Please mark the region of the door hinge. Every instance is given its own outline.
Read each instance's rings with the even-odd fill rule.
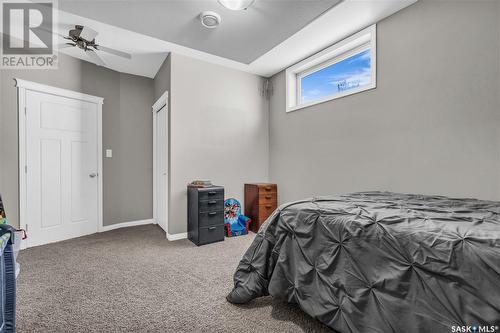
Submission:
[[[27,107],[26,106],[24,107],[25,115],[27,115]]]
[[[25,170],[25,173],[27,173],[27,165],[25,165],[25,169],[24,167]]]
[[[26,224],[25,227],[25,232],[28,233],[28,224]]]

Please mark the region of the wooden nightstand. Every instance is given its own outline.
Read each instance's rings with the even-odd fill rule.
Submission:
[[[249,184],[245,184],[244,191],[245,189],[245,215],[249,217],[252,221],[250,227],[253,232],[258,232],[259,228],[277,207],[277,184],[267,183],[253,183]]]

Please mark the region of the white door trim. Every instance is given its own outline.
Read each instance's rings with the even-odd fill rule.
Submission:
[[[156,225],[158,223],[157,204],[156,202],[157,198],[157,188],[156,184],[157,182],[156,175],[157,171],[156,164],[157,160],[156,151],[157,143],[156,136],[156,132],[157,112],[161,110],[163,107],[167,107],[167,112],[169,112],[168,107],[168,100],[169,96],[168,91],[165,91],[156,102],[152,105],[153,127],[153,220]],[[167,212],[170,213],[170,194],[168,190],[169,185],[170,181],[170,172],[167,177],[167,189],[168,195],[167,208]],[[168,215],[167,213],[166,220],[166,234],[168,237],[168,228],[169,222]],[[168,131],[168,135],[170,136],[170,131]],[[168,151],[168,156],[170,153]],[[168,162],[170,165],[170,160]],[[170,125],[170,121],[168,124]]]
[[[19,222],[20,228],[27,228],[26,213],[27,192],[26,183],[26,117],[26,92],[31,91],[40,92],[96,104],[98,113],[97,126],[97,136],[98,186],[98,232],[105,231],[103,224],[103,190],[102,167],[102,112],[103,98],[85,94],[73,91],[15,78],[14,78],[18,92],[18,137],[19,167]],[[29,236],[29,229],[27,231]]]
[[[153,105],[152,108],[152,112],[158,112],[160,109],[168,104],[168,91],[165,91]]]

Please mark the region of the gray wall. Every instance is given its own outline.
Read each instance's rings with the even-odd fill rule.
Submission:
[[[155,101],[158,100],[165,91],[170,91],[171,81],[171,58],[169,54],[158,71],[154,79],[154,93]]]
[[[500,114],[499,95],[499,38],[500,25],[498,3],[494,1],[477,1],[461,2],[424,0],[378,23],[377,82],[376,89],[321,104],[290,113],[285,114],[285,77],[283,72],[273,77],[274,93],[270,106],[270,179],[278,183],[281,202],[317,195],[324,195],[363,190],[387,190],[403,192],[426,193],[494,199],[499,199],[499,118]]]
[[[121,218],[117,219],[116,215],[110,216],[109,221],[114,222],[132,221],[153,218],[153,204],[153,182],[152,177],[153,167],[152,160],[153,156],[152,117],[152,104],[154,97],[152,79],[133,75],[120,74],[120,148],[118,152],[120,167],[110,168],[110,173],[120,169],[120,204]]]
[[[113,149],[113,158],[103,158],[104,220],[105,225],[134,220],[148,219],[152,218],[152,142],[151,129],[152,125],[151,106],[154,98],[153,87],[153,80],[127,74],[123,74],[60,54],[59,70],[0,70],[0,192],[4,200],[10,222],[14,225],[18,226],[18,144],[17,121],[17,92],[13,82],[14,77],[58,87],[104,97],[103,114],[103,148]]]
[[[170,126],[170,193],[169,234],[186,232],[187,228],[186,208],[187,204],[186,187],[187,183],[195,179],[211,179],[214,183],[225,186],[226,198],[234,197],[243,202],[243,188],[245,182],[268,180],[268,102],[261,95],[262,77],[226,68],[171,53],[171,101]]]

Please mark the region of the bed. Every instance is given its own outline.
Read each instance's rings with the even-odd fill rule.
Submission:
[[[268,295],[298,304],[303,311],[339,332],[458,332],[463,328],[488,328],[490,332],[499,331],[500,317],[500,202],[383,192],[365,192],[331,197],[324,197],[294,202],[280,206],[263,225],[240,262],[234,275],[234,288],[226,298],[233,303],[244,303],[261,296]]]

